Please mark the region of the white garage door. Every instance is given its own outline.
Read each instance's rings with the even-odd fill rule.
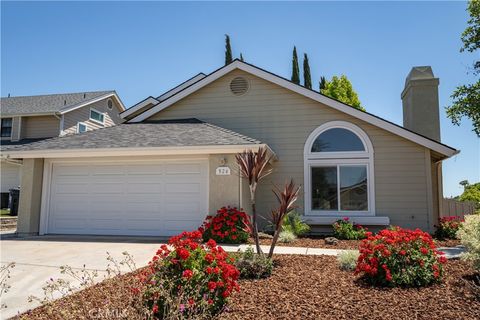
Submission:
[[[175,162],[117,162],[103,163],[99,162],[69,163],[54,163],[51,182],[48,218],[47,219],[47,233],[58,234],[126,235],[141,235],[168,236],[195,229],[200,226],[208,211],[207,198],[207,161],[197,161],[193,162],[177,161]]]

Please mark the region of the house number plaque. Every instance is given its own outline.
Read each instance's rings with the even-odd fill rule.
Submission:
[[[225,176],[226,175],[230,175],[231,173],[231,171],[229,167],[225,166],[221,166],[216,168],[216,175],[221,175]]]

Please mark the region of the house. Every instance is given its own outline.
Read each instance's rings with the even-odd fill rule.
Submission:
[[[1,111],[0,115],[1,121],[1,151],[12,150],[30,143],[53,137],[85,132],[114,125],[123,122],[119,114],[126,109],[117,94],[113,91],[98,91],[96,92],[88,92],[31,96],[9,97],[2,97],[0,105]],[[9,189],[20,186],[21,168],[21,161],[11,161],[2,158],[0,165],[1,171],[1,188],[2,200],[1,207],[3,208],[7,205]]]
[[[248,149],[266,148],[272,156],[273,173],[258,187],[257,211],[264,216],[277,205],[271,189],[291,178],[303,186],[298,210],[315,231],[321,231],[343,216],[363,225],[378,227],[391,224],[432,231],[441,209],[442,189],[442,161],[460,152],[440,142],[438,91],[439,80],[435,78],[430,67],[414,67],[409,74],[402,94],[404,117],[403,127],[325,96],[250,64],[237,60],[207,75],[200,74],[163,96],[148,98],[120,114],[127,122],[118,126],[71,136],[55,138],[33,143],[21,148],[1,153],[3,158],[23,161],[22,188],[28,190],[21,195],[18,228],[20,234],[168,235],[199,227],[207,213],[213,213],[222,206],[230,205],[248,208],[249,193],[245,182],[236,174],[235,154]]]

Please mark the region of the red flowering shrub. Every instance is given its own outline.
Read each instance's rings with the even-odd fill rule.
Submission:
[[[203,237],[204,241],[208,241],[209,239],[213,239],[218,242],[225,243],[246,243],[250,233],[250,221],[248,216],[242,209],[238,210],[237,208],[225,207],[220,208],[215,216],[207,216],[205,221],[200,229],[203,233]]]
[[[459,229],[462,222],[464,222],[464,221],[461,217],[457,216],[452,216],[448,217],[440,218],[438,227],[437,225],[436,227],[437,229],[435,233],[435,236],[441,239],[457,239],[457,238],[456,234]]]
[[[228,298],[234,290],[240,290],[237,283],[240,273],[233,264],[233,260],[221,247],[217,246],[215,240],[210,240],[205,244],[201,244],[202,234],[198,231],[185,232],[169,239],[169,246],[162,245],[145,270],[141,275],[141,280],[145,286],[143,297],[146,305],[151,312],[153,317],[159,319],[170,318],[181,319],[186,318],[207,319],[220,312],[226,304]]]
[[[375,237],[369,231],[367,234],[367,239],[363,240],[360,246],[360,255],[358,259],[355,274],[363,274],[366,279],[373,284],[393,286],[424,286],[441,280],[443,269],[443,265],[446,261],[445,257],[439,255],[432,238],[429,234],[418,229],[414,230],[397,228],[381,230]]]

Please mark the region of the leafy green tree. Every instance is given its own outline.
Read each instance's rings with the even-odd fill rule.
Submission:
[[[462,185],[464,186],[464,191],[458,198],[459,201],[472,201],[476,203],[477,207],[479,207],[480,205],[480,182],[478,183]]]
[[[312,89],[311,75],[308,57],[306,53],[304,53],[303,69],[304,81],[304,87],[309,88],[307,89]]]
[[[451,97],[453,100],[452,105],[446,108],[447,115],[455,125],[460,125],[462,117],[470,118],[473,124],[473,130],[480,138],[480,77],[475,83],[471,84],[462,85],[456,88]],[[480,0],[470,0],[467,10],[469,12],[470,18],[468,21],[468,26],[462,34],[461,39],[463,43],[463,47],[459,50],[462,52],[467,51],[472,53],[477,51],[480,47]],[[480,73],[480,60],[476,60],[473,65],[473,74],[478,76]],[[476,55],[477,59],[480,55],[478,54]]]
[[[325,82],[325,88],[321,89],[321,93],[334,99],[342,102],[355,108],[364,111],[366,110],[362,106],[357,93],[355,92],[351,83],[345,75],[340,76],[342,77],[333,76],[331,80]]]
[[[230,43],[230,39],[229,35],[225,35],[225,66],[233,61],[232,56],[232,52]]]
[[[326,88],[326,84],[327,82],[325,77],[321,76],[319,84],[319,90],[321,93],[323,89],[324,90]]]
[[[292,72],[291,81],[296,84],[300,84],[300,79],[298,59],[296,48],[295,45],[293,50],[292,65]]]

